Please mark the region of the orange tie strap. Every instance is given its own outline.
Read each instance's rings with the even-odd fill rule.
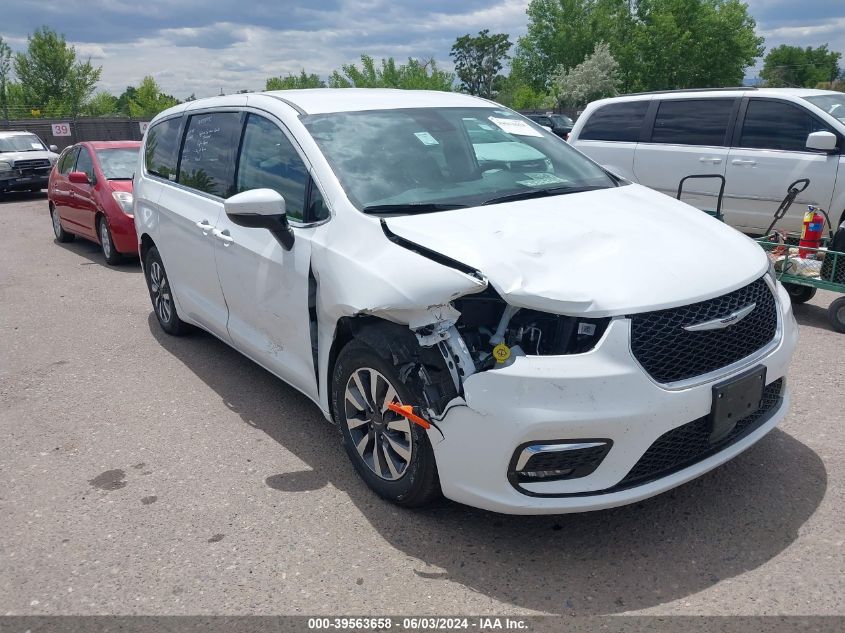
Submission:
[[[397,414],[406,418],[411,422],[420,426],[425,429],[430,429],[430,423],[418,415],[414,413],[414,407],[410,405],[402,405],[398,403],[388,403],[387,408]]]

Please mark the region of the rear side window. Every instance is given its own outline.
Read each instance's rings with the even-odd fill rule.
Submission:
[[[73,146],[64,153],[59,163],[58,167],[60,174],[67,174],[73,169],[79,148]]]
[[[189,118],[179,164],[178,183],[205,193],[225,198],[233,194],[235,163],[242,125],[240,112],[220,112],[193,115]]]
[[[786,103],[751,99],[748,104],[743,125],[739,146],[745,148],[806,151],[807,138],[810,133],[818,131],[833,131],[801,108]]]
[[[735,99],[709,99],[707,100],[694,100],[664,101],[660,103],[650,142],[657,143],[691,145],[724,146],[726,134]]]
[[[179,145],[179,133],[181,121],[180,116],[156,123],[147,131],[145,150],[145,162],[146,170],[151,174],[175,181],[176,173],[177,153]]]
[[[309,175],[307,168],[291,143],[278,126],[263,117],[250,115],[245,129],[237,177],[237,192],[261,188],[270,188],[281,194],[285,198],[287,216],[292,219],[302,221]]]
[[[597,140],[635,142],[639,141],[640,131],[649,103],[646,99],[628,102],[614,103],[603,106],[592,114],[579,135],[579,139],[586,140]]]

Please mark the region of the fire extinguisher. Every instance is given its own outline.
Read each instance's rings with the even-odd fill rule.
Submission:
[[[824,218],[816,207],[810,205],[804,216],[803,223],[803,227],[799,244],[799,257],[804,258],[815,252],[806,249],[816,249],[820,247],[824,224]]]

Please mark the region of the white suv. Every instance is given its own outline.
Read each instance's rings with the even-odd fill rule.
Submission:
[[[693,174],[719,174],[727,180],[724,200],[725,222],[749,234],[762,233],[769,226],[789,184],[804,177],[811,183],[777,227],[799,232],[807,203],[829,210],[832,222],[841,217],[835,229],[845,218],[845,93],[804,89],[745,89],[671,91],[627,96],[597,101],[589,104],[573,128],[569,140],[573,146],[618,175],[674,196],[682,177]],[[715,209],[718,181],[694,180],[684,186],[684,200],[703,209]]]
[[[694,208],[613,176],[539,126],[503,107],[468,95],[417,91],[319,89],[230,96],[195,101],[163,111],[149,126],[134,183],[135,219],[143,268],[156,317],[164,331],[178,336],[192,324],[210,332],[308,396],[338,428],[357,473],[379,494],[402,505],[420,505],[440,493],[459,502],[506,513],[556,513],[612,507],[657,494],[706,472],[751,446],[783,419],[789,403],[785,375],[798,335],[788,296],[772,275],[765,252],[744,236]]]

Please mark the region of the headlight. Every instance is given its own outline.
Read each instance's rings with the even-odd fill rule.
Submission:
[[[0,171],[8,171],[12,170],[12,165],[10,162],[6,161],[0,161]]]
[[[120,205],[121,209],[126,215],[133,215],[133,194],[128,192],[116,191],[112,193],[112,195],[116,202]]]

